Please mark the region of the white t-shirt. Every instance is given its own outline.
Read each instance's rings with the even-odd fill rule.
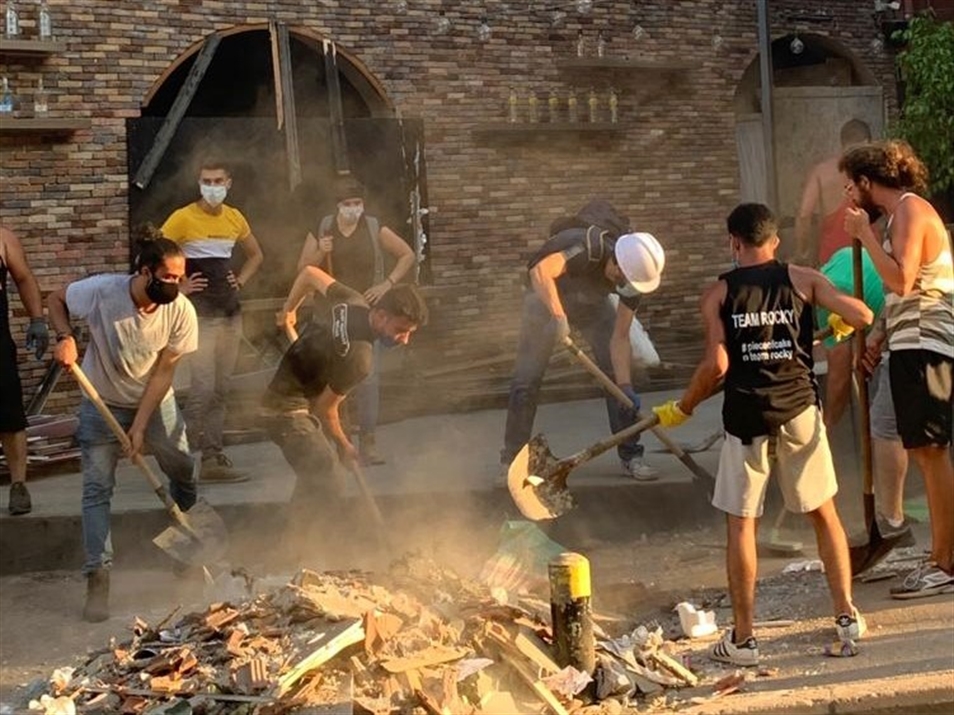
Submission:
[[[139,404],[160,351],[167,349],[180,355],[197,350],[198,328],[195,309],[187,298],[180,294],[172,303],[158,306],[152,313],[140,313],[130,294],[130,282],[134,276],[126,274],[102,274],[71,283],[66,289],[66,303],[71,316],[85,319],[89,327],[89,343],[82,362],[82,368],[107,404],[119,407],[135,407]]]

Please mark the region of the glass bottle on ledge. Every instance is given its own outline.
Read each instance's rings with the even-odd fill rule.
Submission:
[[[555,90],[551,89],[548,98],[547,106],[548,108],[548,117],[549,123],[558,123],[559,99]]]
[[[20,34],[19,12],[15,0],[7,0],[4,13],[5,21],[5,26],[4,33],[6,39],[17,39]]]
[[[576,123],[578,120],[578,105],[577,98],[574,91],[572,89],[568,95],[567,104],[567,109],[568,113],[567,120],[571,123]]]
[[[605,57],[606,47],[606,43],[604,35],[602,30],[600,30],[597,37],[596,46],[597,57],[601,58]]]
[[[43,41],[50,41],[53,39],[52,26],[52,20],[49,7],[47,0],[41,0],[39,5],[38,14],[38,31],[39,39]]]
[[[614,124],[618,123],[618,95],[615,89],[611,87],[609,92],[608,103],[610,115],[610,122]]]
[[[6,76],[0,77],[0,115],[5,115],[12,116],[14,111],[14,100],[12,92],[10,89],[8,80]]]
[[[508,99],[508,123],[516,123],[518,120],[518,97],[515,89],[511,88]]]
[[[48,95],[45,89],[42,77],[38,81],[37,89],[34,95],[34,117],[45,117],[48,112]]]
[[[584,57],[586,53],[586,46],[584,34],[582,28],[578,32],[576,44],[576,56],[580,58]]]
[[[598,107],[599,101],[595,90],[591,88],[588,98],[588,115],[590,124],[598,122]]]
[[[537,123],[539,120],[539,102],[535,93],[531,93],[528,98],[528,119],[530,123]]]

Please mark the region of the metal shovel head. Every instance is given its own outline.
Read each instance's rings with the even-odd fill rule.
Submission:
[[[556,460],[550,451],[546,438],[541,434],[535,436],[518,453],[509,466],[507,484],[514,503],[524,517],[533,521],[554,519],[575,508],[575,501],[566,486],[568,469],[561,469],[561,463]]]
[[[214,564],[223,558],[227,550],[229,541],[226,527],[220,515],[203,499],[199,499],[184,515],[189,528],[176,524],[170,526],[153,539],[154,544],[178,561],[192,565],[201,565]]]
[[[853,544],[849,545],[849,553],[852,576],[858,576],[864,573],[882,561],[898,544],[908,534],[904,532],[887,536],[882,535],[877,524],[874,520],[869,528],[868,539],[866,543]]]

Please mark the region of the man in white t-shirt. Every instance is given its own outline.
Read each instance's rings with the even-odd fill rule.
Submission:
[[[185,259],[181,248],[173,241],[162,238],[145,242],[135,262],[135,274],[103,274],[80,280],[51,293],[48,298],[49,321],[58,336],[53,358],[69,369],[79,357],[70,322],[71,316],[87,320],[90,340],[81,366],[120,424],[128,431],[132,457],[147,444],[170,481],[169,494],[184,512],[196,502],[194,463],[187,441],[184,421],[175,401],[172,386],[175,365],[181,356],[196,350],[198,331],[196,313],[190,301],[178,293],[178,283],[185,273]],[[110,503],[115,483],[115,469],[122,450],[118,440],[93,404],[85,398],[80,405],[77,438],[80,444],[83,476],[82,516],[85,559],[83,570],[87,577],[87,595],[83,618],[92,622],[108,619],[109,570],[112,560],[110,533]]]

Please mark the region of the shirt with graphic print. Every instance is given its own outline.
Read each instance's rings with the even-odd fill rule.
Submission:
[[[209,281],[206,289],[189,295],[199,316],[208,317],[228,316],[237,313],[240,309],[238,291],[230,285],[227,276],[232,267],[232,255],[235,244],[247,238],[251,233],[250,226],[241,212],[235,208],[222,203],[220,212],[213,214],[205,211],[198,202],[194,202],[173,212],[160,229],[163,235],[181,245],[186,258],[186,270],[188,275],[199,272]]]
[[[369,322],[370,309],[360,294],[335,281],[327,290],[331,304],[329,321],[312,323],[306,327],[297,340],[285,353],[263,398],[262,405],[270,412],[286,412],[308,408],[310,401],[320,395],[327,386],[338,395],[345,395],[370,374],[372,368],[374,335]]]

